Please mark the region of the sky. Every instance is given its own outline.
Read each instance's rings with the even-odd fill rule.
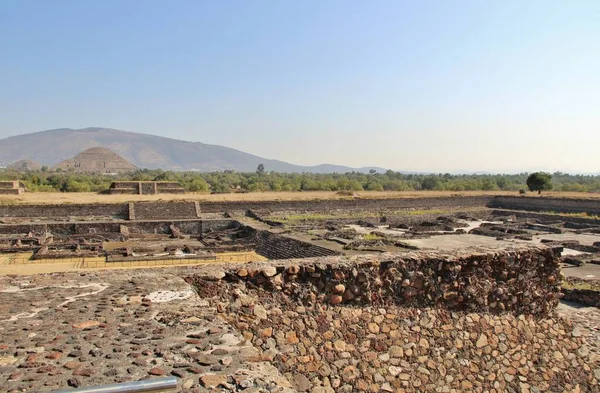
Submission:
[[[54,128],[106,127],[232,147],[256,155],[303,165],[326,163],[354,166],[378,166],[395,170],[443,172],[480,171],[508,173],[539,170],[591,173],[600,172],[600,0],[417,1],[307,0],[286,1],[114,0],[0,0],[0,138]]]

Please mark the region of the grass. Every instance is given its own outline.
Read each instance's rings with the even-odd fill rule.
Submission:
[[[363,237],[364,240],[379,240],[384,238],[378,235],[373,233],[368,233],[370,234],[365,234]]]
[[[587,282],[582,282],[572,283],[565,281],[564,281],[562,285],[563,290],[564,289],[571,290],[577,289],[575,290],[581,290],[600,291],[600,285],[598,284],[594,284]]]
[[[310,221],[314,221],[332,219],[337,219],[350,218],[354,219],[371,218],[378,218],[384,215],[389,216],[408,216],[431,215],[446,214],[451,212],[451,210],[433,209],[429,210],[426,209],[422,210],[401,210],[386,212],[385,213],[368,211],[353,211],[325,214],[317,214],[313,213],[309,214],[304,214],[274,215],[269,218],[276,221],[285,222]],[[470,208],[463,208],[459,211],[466,211],[471,210]],[[477,208],[473,210],[478,210],[481,208]]]
[[[273,192],[251,193],[217,194],[196,193],[178,194],[143,195],[104,195],[92,193],[28,192],[22,195],[0,195],[0,204],[52,204],[75,203],[120,203],[133,201],[182,200],[193,200],[218,202],[231,201],[272,201],[303,200],[352,199],[352,197],[338,195],[335,191],[315,191],[313,192]],[[501,195],[517,196],[518,192],[502,191],[467,191],[463,192],[447,191],[361,191],[357,193],[359,198],[377,198],[381,199],[398,198],[420,198],[450,196],[466,197],[464,196]],[[542,196],[553,197],[600,199],[600,193],[562,192],[545,192]],[[538,198],[534,196],[524,196],[528,198]]]
[[[553,211],[543,211],[540,213],[546,214],[564,216],[578,218],[596,219],[600,219],[600,215],[594,215],[586,213],[588,212],[572,213],[564,213]]]

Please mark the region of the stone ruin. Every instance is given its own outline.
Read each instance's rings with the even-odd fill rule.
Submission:
[[[184,188],[177,182],[163,181],[121,181],[117,182],[112,182],[108,191],[109,194],[133,194],[144,195],[167,194],[184,194],[185,192]]]
[[[0,195],[4,194],[5,195],[20,195],[24,193],[26,189],[25,185],[22,183],[18,181],[0,181]]]
[[[58,169],[80,173],[113,174],[131,172],[135,171],[137,167],[125,159],[109,149],[101,147],[92,147],[81,152],[72,158],[63,161],[53,167],[54,170]]]
[[[562,295],[598,306],[598,288],[580,286],[588,280],[567,279],[572,289],[565,290],[563,276],[578,270],[562,268],[565,248],[597,255],[596,244],[586,245],[559,236],[574,236],[583,241],[597,235],[600,221],[567,216],[545,215],[514,211],[465,208],[469,200],[461,199],[463,211],[440,213],[440,201],[429,200],[431,214],[409,214],[415,210],[398,211],[400,204],[424,202],[386,201],[390,208],[370,218],[359,205],[345,216],[320,219],[302,204],[306,220],[283,220],[281,205],[184,203],[97,206],[96,220],[86,217],[95,209],[82,206],[29,206],[20,210],[0,211],[4,221],[0,228],[9,237],[17,233],[49,231],[56,236],[45,244],[48,253],[59,242],[103,237],[110,241],[191,243],[192,236],[200,248],[224,251],[251,248],[272,260],[266,262],[238,264],[208,264],[164,269],[90,270],[29,276],[0,276],[0,386],[8,392],[46,391],[175,375],[179,380],[178,392],[299,392],[322,393],[387,392],[519,392],[600,392],[600,350],[597,331],[600,311],[589,310],[572,320],[564,317]],[[452,251],[406,248],[407,242],[473,237],[495,246],[461,247]],[[345,240],[347,225],[353,225],[352,240],[363,235],[360,231],[369,230],[384,244],[379,252],[348,250],[331,239]],[[25,248],[36,241],[21,236],[16,244],[6,245],[6,251]],[[386,244],[390,232],[402,232],[398,244]],[[491,221],[478,227],[464,227],[472,219]],[[552,241],[535,243],[521,239],[524,235]],[[72,215],[69,222],[56,223],[56,215]],[[46,218],[28,222],[34,213]],[[380,228],[384,215],[387,228]],[[90,244],[80,243],[80,252]]]

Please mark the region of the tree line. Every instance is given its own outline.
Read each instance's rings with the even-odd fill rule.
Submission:
[[[527,179],[529,173],[513,174],[488,174],[472,175],[438,174],[409,174],[391,171],[367,174],[355,172],[339,174],[287,173],[268,172],[263,166],[253,173],[245,173],[230,171],[203,173],[195,172],[179,172],[143,169],[130,173],[115,176],[42,171],[36,172],[17,172],[4,169],[0,173],[0,180],[19,180],[25,184],[28,190],[40,192],[101,192],[107,190],[113,181],[178,181],[188,192],[212,192],[216,193],[278,191],[409,191],[428,190],[451,191],[475,191],[480,190],[515,191],[528,190]],[[600,176],[584,175],[574,175],[557,172],[551,175],[551,187],[556,191],[600,192]]]

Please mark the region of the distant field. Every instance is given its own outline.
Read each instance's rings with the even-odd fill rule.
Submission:
[[[132,201],[185,200],[214,201],[233,201],[308,200],[339,199],[348,199],[349,197],[339,195],[335,192],[315,191],[313,192],[270,192],[254,193],[220,194],[191,193],[183,194],[137,195],[102,195],[94,193],[41,193],[29,192],[22,195],[0,195],[0,204],[51,204],[74,203],[115,203]],[[357,193],[358,197],[365,198],[415,198],[449,196],[505,195],[519,196],[518,192],[486,191],[454,192],[450,191],[426,191],[386,192],[364,191]],[[545,192],[542,196],[550,196],[554,197],[600,199],[600,193],[558,192]],[[528,192],[527,197],[538,198],[537,194]]]

